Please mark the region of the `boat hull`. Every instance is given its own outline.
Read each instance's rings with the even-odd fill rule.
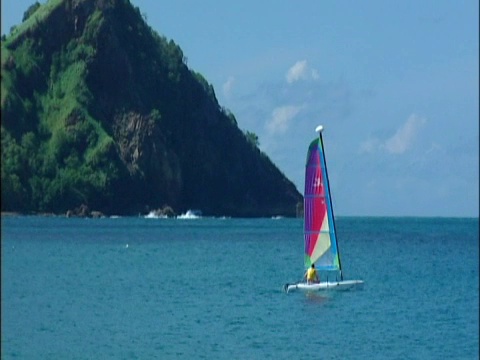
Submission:
[[[310,292],[330,290],[347,290],[358,287],[362,286],[364,282],[361,280],[342,280],[344,281],[327,282],[323,282],[311,284],[303,283],[289,284],[285,284],[284,287],[285,292],[289,293],[289,292],[297,290],[306,292]]]

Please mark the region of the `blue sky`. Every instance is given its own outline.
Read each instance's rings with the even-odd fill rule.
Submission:
[[[241,129],[258,134],[261,148],[302,193],[307,145],[316,135],[314,129],[319,124],[325,125],[324,138],[333,201],[336,215],[374,216],[479,216],[479,6],[477,0],[327,1],[310,0],[296,1],[131,0],[141,11],[152,28],[181,47],[191,69],[200,73],[213,85],[220,104],[234,113]],[[24,12],[34,1],[2,0],[2,35],[21,22]]]

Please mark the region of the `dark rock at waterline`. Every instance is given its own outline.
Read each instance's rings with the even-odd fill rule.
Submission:
[[[82,205],[72,210],[68,210],[66,213],[66,217],[68,218],[73,217],[85,217],[96,218],[100,218],[106,216],[100,211],[90,211],[89,207],[87,205],[83,204]]]

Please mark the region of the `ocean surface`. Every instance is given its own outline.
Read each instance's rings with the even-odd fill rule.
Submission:
[[[479,220],[454,218],[370,218],[338,217],[336,225],[345,279],[363,279],[365,283],[362,289],[341,292],[285,293],[282,288],[285,283],[298,281],[303,276],[303,224],[301,219],[148,219],[141,217],[89,219],[57,217],[3,216],[1,232],[1,359],[372,359],[479,359]]]

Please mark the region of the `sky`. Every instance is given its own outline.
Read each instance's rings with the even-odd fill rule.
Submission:
[[[314,128],[320,124],[324,126],[323,136],[335,215],[344,216],[390,216],[479,217],[479,5],[477,0],[401,0],[330,1],[308,0],[298,1],[252,0],[232,1],[210,0],[131,0],[154,30],[180,46],[191,70],[201,73],[214,88],[219,104],[234,113],[240,129],[256,133],[259,139],[259,146],[303,194],[306,152],[309,144],[317,135]],[[11,26],[20,24],[24,13],[34,0],[4,0],[2,4],[2,34],[8,33]]]

